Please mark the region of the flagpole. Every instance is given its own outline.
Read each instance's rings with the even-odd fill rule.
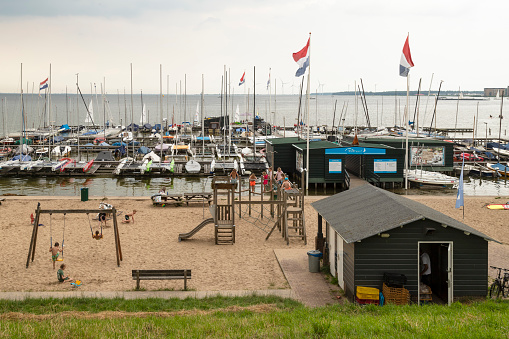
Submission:
[[[409,171],[408,164],[409,166],[408,161],[409,156],[408,152],[408,135],[409,123],[408,118],[409,98],[409,80],[410,76],[408,72],[407,77],[407,93],[406,108],[405,112],[406,122],[406,131],[405,150],[406,148],[405,157],[405,188],[407,191],[408,187],[408,169]]]
[[[308,194],[309,182],[309,133],[310,125],[309,127],[310,121],[309,107],[310,97],[310,81],[311,67],[310,60],[311,44],[310,40],[311,32],[309,34],[308,58],[308,70],[307,89],[306,98],[307,104],[306,102],[307,110],[307,135],[306,148],[307,146],[306,153],[306,194]]]

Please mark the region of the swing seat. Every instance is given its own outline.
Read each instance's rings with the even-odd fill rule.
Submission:
[[[58,261],[63,261],[65,260],[61,257],[59,257],[55,260]]]

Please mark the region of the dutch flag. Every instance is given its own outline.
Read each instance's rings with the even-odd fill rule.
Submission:
[[[410,68],[414,66],[414,64],[412,60],[409,45],[409,38],[408,35],[404,45],[400,62],[400,68],[399,72],[401,77],[407,77],[409,72]]]
[[[48,78],[47,78],[39,84],[41,85],[40,86],[39,91],[43,90],[44,89],[48,88]]]
[[[298,52],[292,54],[295,61],[299,66],[299,68],[294,76],[299,77],[304,74],[306,70],[309,65],[309,56],[308,54],[310,42],[310,37],[305,47]]]
[[[244,72],[239,82],[239,86],[243,85],[245,82],[245,72]]]

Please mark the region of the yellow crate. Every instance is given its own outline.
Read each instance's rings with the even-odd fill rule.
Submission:
[[[379,289],[375,288],[367,287],[357,286],[357,290],[356,294],[357,298],[365,300],[379,300]]]

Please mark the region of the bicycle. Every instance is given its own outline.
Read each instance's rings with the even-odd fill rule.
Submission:
[[[491,266],[489,267],[498,271],[497,277],[490,287],[489,294],[489,298],[495,299],[499,298],[501,293],[502,293],[502,297],[509,296],[509,273],[504,273],[504,275],[502,279],[501,274],[502,271],[507,272],[509,272],[509,269],[500,268],[498,267]]]

